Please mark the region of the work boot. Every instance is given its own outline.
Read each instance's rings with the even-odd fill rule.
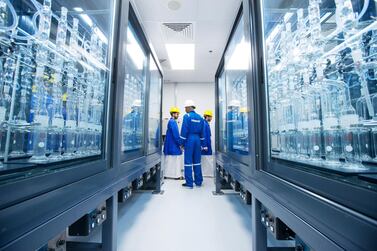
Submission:
[[[185,183],[183,184],[182,185],[182,186],[188,188],[192,189],[193,187],[194,186],[189,186],[189,185]]]

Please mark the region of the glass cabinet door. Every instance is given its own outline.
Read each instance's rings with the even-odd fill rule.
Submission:
[[[249,67],[249,57],[247,52],[250,51],[249,46],[245,39],[243,16],[238,21],[238,23],[230,41],[229,45],[225,53],[225,58],[224,71],[218,82],[221,102],[220,103],[220,116],[225,116],[226,128],[222,128],[220,122],[221,138],[220,143],[224,144],[219,149],[224,149],[228,152],[234,153],[242,155],[247,155],[249,151],[248,118],[248,110],[247,93],[246,74]]]
[[[122,140],[122,151],[126,153],[143,152],[144,136],[144,123],[145,101],[146,73],[147,75],[147,53],[137,35],[135,28],[132,23],[129,23],[127,31],[127,45],[126,50],[127,52],[125,68],[126,74],[124,81],[123,117]]]
[[[227,115],[227,108],[225,82],[225,73],[223,70],[222,72],[218,78],[217,82],[218,88],[219,102],[218,100],[219,108],[218,106],[219,111],[218,115],[219,117],[218,121],[219,125],[219,151],[225,153],[227,152],[227,123],[226,119]]]
[[[109,81],[110,65],[108,57],[112,34],[113,1],[98,1],[94,2],[77,0],[69,1],[57,1],[53,0],[35,1],[28,0],[16,1],[0,0],[0,154],[1,161],[0,172],[29,166],[42,165],[88,157],[103,156],[105,99]]]
[[[376,172],[377,146],[377,40],[376,1],[327,0],[287,1],[264,0],[263,14],[264,18],[264,37],[266,77],[268,88],[269,130],[270,140],[270,154],[273,159],[277,158],[306,164],[310,167],[347,173],[359,173]]]
[[[162,78],[161,74],[152,56],[150,56],[150,77],[149,100],[149,116],[148,121],[149,119],[148,126],[148,155],[159,151],[161,143],[160,140],[161,128],[160,130],[161,118],[161,98]]]

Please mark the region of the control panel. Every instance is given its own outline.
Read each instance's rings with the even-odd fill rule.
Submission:
[[[118,193],[118,202],[122,203],[129,199],[132,195],[133,194],[133,190],[131,185],[130,185],[125,188],[121,189]]]
[[[266,227],[268,231],[270,231],[277,240],[290,240],[294,238],[295,237],[295,233],[282,221],[279,218],[274,216],[267,208],[263,208],[261,214],[261,221]]]
[[[94,210],[86,214],[70,226],[68,232],[70,236],[88,236],[92,231],[103,223],[106,219],[106,208],[105,204],[103,204],[99,206]]]

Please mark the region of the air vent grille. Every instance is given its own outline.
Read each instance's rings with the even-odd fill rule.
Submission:
[[[194,31],[193,27],[194,27],[193,23],[162,23],[162,30],[164,35],[167,42],[192,42],[194,39]]]

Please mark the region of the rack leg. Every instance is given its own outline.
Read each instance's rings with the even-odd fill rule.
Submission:
[[[154,189],[153,194],[161,194],[161,196],[164,192],[161,188],[162,178],[163,180],[163,173],[162,169],[161,164],[158,164],[157,168],[156,177],[156,184],[155,184],[156,186],[155,191]]]
[[[225,194],[221,191],[222,185],[221,183],[222,179],[220,176],[220,174],[218,169],[216,166],[215,173],[215,191],[212,192],[214,196],[215,195],[223,195]]]
[[[262,224],[261,219],[261,204],[253,195],[252,197],[252,239],[253,251],[267,251],[267,232],[265,226]]]
[[[117,216],[118,212],[117,193],[116,193],[106,201],[107,214],[107,218],[104,222],[102,228],[102,250],[111,251],[116,251],[117,249]]]

